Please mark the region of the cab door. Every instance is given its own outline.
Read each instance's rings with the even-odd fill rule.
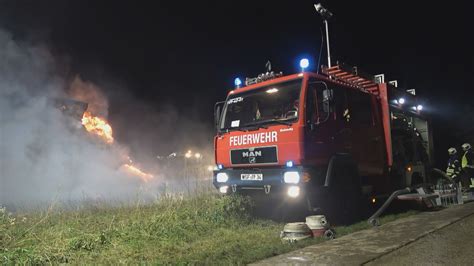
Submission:
[[[375,96],[353,89],[347,91],[348,99],[348,109],[349,115],[348,124],[352,132],[352,150],[351,154],[358,164],[359,170],[362,175],[378,175],[383,174],[385,157],[384,154],[384,141],[378,106]]]
[[[334,136],[339,127],[337,124],[335,113],[334,88],[331,88],[327,82],[314,79],[310,79],[308,82],[308,87],[306,93],[306,106],[305,121],[306,127],[305,134],[305,158],[308,163],[314,165],[323,165],[327,164],[330,158],[335,152],[337,149],[337,144],[334,140]]]

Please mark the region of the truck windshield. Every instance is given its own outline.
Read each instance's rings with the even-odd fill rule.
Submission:
[[[262,87],[239,94],[233,94],[229,96],[225,105],[220,125],[220,130],[235,130],[250,127],[262,127],[271,124],[290,124],[298,119],[299,111],[299,101],[302,81],[299,79],[291,81]]]

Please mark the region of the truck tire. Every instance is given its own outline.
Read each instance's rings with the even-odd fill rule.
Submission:
[[[361,180],[356,165],[350,156],[346,155],[337,155],[330,160],[333,160],[331,166],[329,180],[325,183],[328,184],[329,201],[325,208],[335,224],[350,224],[358,221],[361,217],[360,211],[362,195],[361,194]]]

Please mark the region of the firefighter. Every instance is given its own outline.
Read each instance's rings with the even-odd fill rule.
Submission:
[[[472,146],[468,143],[464,143],[462,146],[464,153],[461,160],[461,165],[465,181],[467,184],[471,184],[471,179],[473,179],[474,177],[474,154],[472,150]]]
[[[457,152],[456,148],[452,147],[448,149],[449,159],[447,164],[446,175],[452,179],[457,179],[461,172],[461,164]]]

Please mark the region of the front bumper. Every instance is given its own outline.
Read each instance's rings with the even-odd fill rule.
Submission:
[[[228,187],[227,194],[244,191],[261,190],[265,192],[266,194],[278,192],[287,191],[289,187],[293,186],[304,187],[307,180],[305,180],[305,169],[301,167],[293,167],[291,168],[233,168],[218,170],[214,171],[213,178],[213,185],[218,189],[226,186]],[[296,184],[284,183],[284,173],[289,171],[297,171],[300,176],[300,181]],[[242,180],[241,178],[242,174],[263,174],[263,180]],[[225,182],[217,182],[217,173],[226,173],[229,179]]]

